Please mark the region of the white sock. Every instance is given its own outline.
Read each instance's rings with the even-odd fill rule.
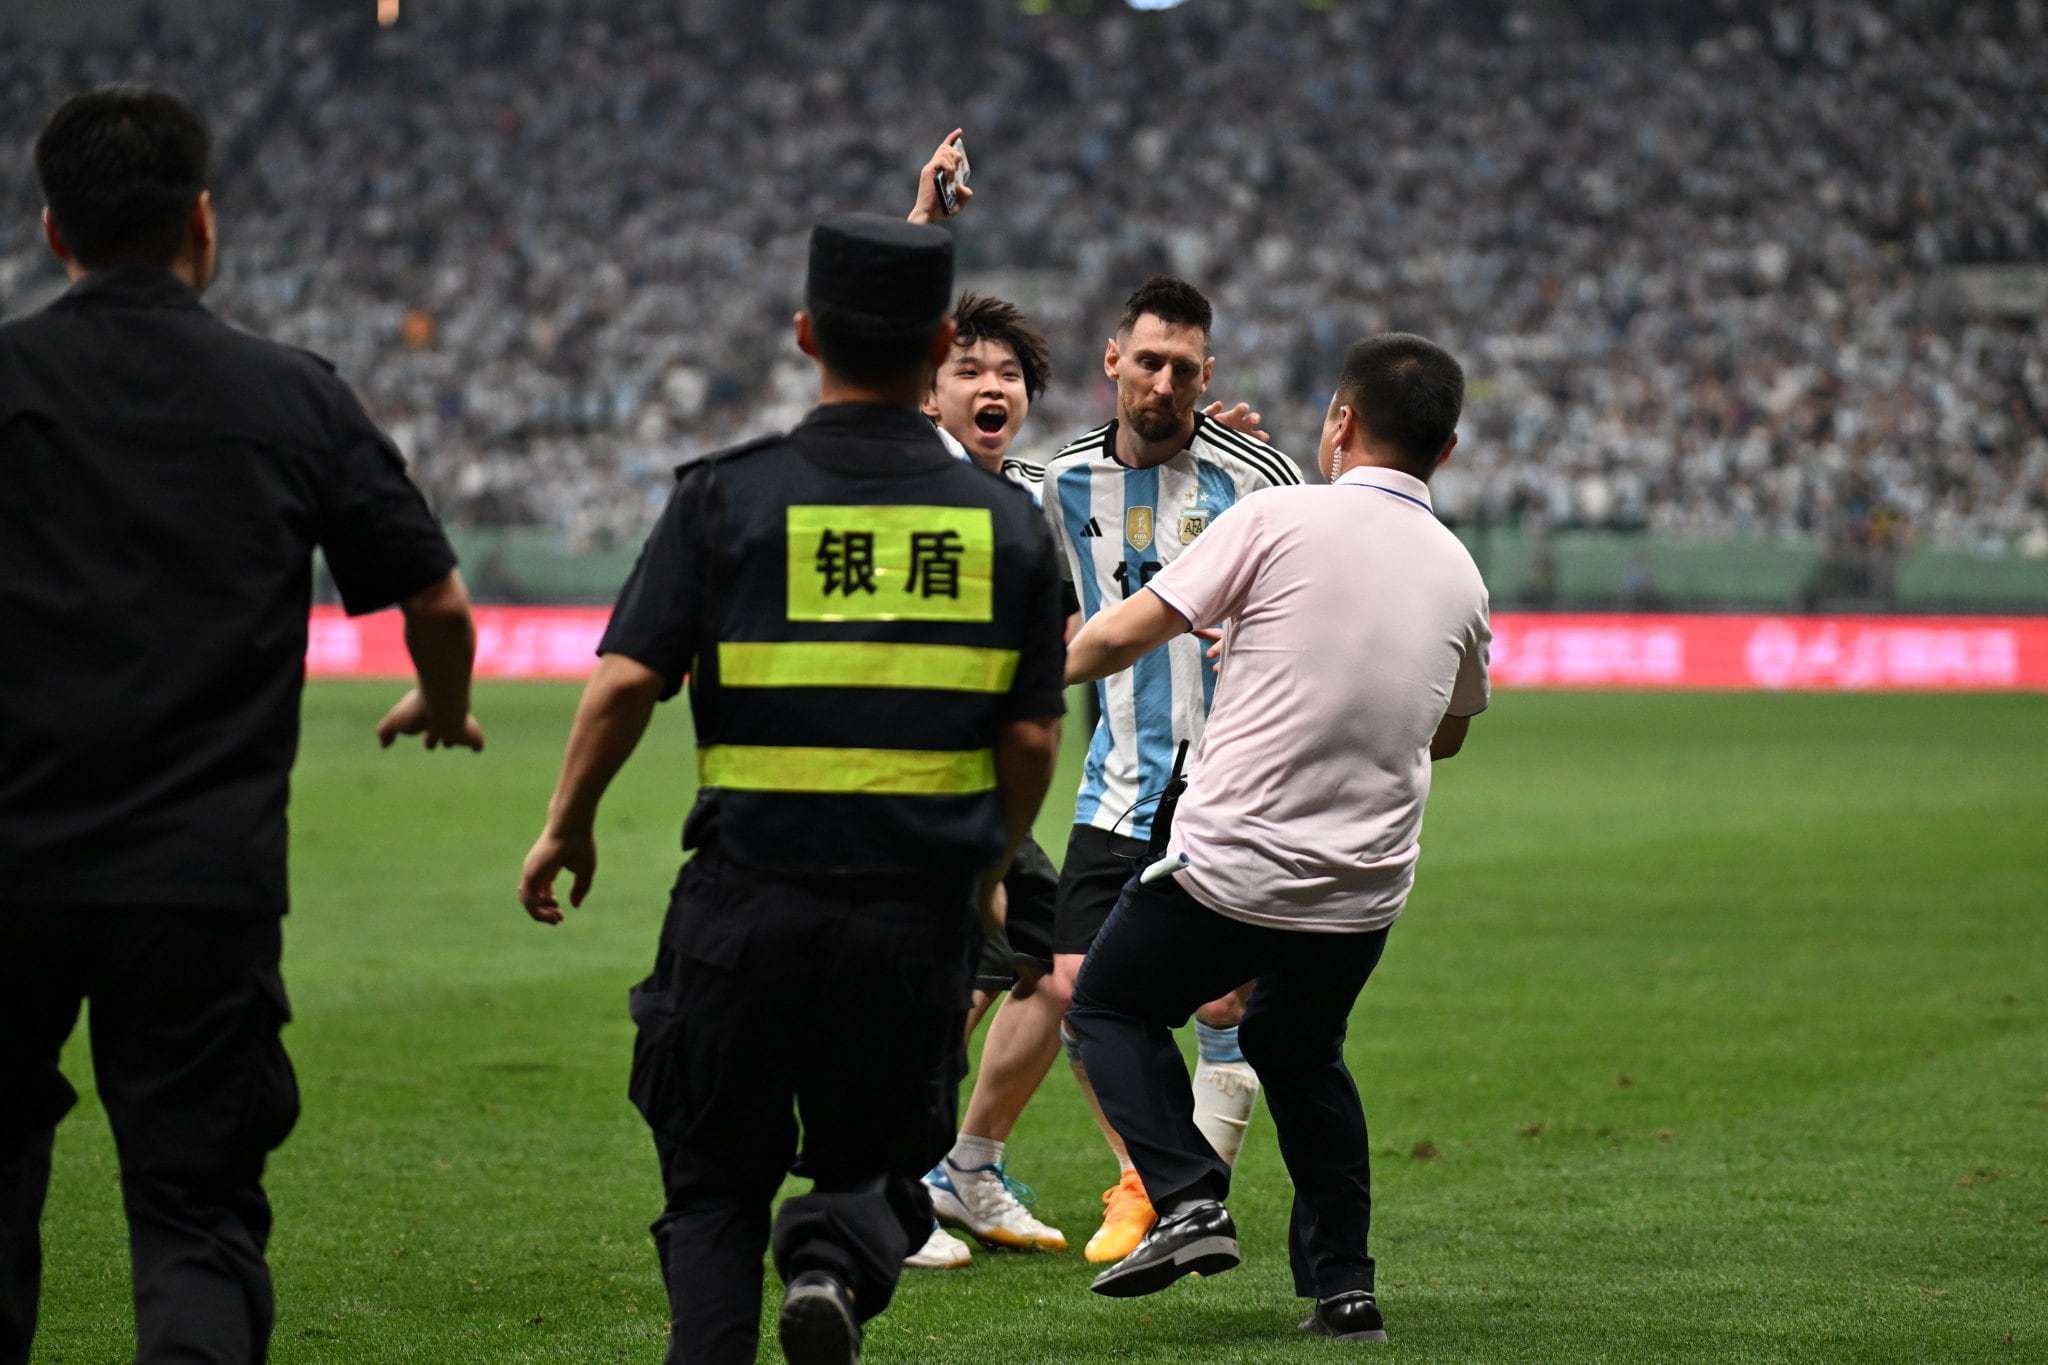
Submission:
[[[1256,1075],[1244,1062],[1219,1062],[1203,1057],[1198,1059],[1193,1080],[1195,1123],[1211,1146],[1226,1163],[1235,1166],[1260,1087]]]
[[[972,1136],[961,1133],[945,1159],[955,1168],[962,1171],[988,1168],[1001,1161],[1006,1144],[1002,1141]]]

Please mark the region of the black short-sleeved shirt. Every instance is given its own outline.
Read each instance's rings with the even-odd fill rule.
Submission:
[[[14,903],[203,905],[264,914],[286,909],[286,802],[296,744],[311,590],[311,551],[319,545],[351,614],[385,608],[445,578],[455,557],[395,450],[324,361],[233,329],[213,317],[183,280],[165,271],[122,267],[88,276],[44,311],[0,325],[0,883]]]
[[[723,851],[742,864],[818,874],[973,870],[1001,856],[1001,805],[993,791],[877,795],[818,772],[855,763],[821,759],[783,785],[775,779],[718,781],[762,752],[965,753],[990,747],[1002,723],[1061,715],[1064,709],[1062,582],[1049,536],[1027,493],[947,452],[924,417],[883,403],[821,406],[793,431],[686,466],[619,599],[599,652],[625,654],[661,674],[669,697],[690,677],[703,784],[693,832],[716,820]],[[915,573],[890,575],[894,536],[915,547],[917,527],[968,523],[987,527],[990,586],[980,610],[953,612],[934,597],[913,611]],[[938,679],[879,668],[870,650],[894,647],[1009,658],[1002,680]],[[848,546],[875,527],[868,583]]]

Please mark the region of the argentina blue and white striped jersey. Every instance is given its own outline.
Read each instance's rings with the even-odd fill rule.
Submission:
[[[1005,456],[1001,463],[1001,476],[1030,493],[1034,501],[1042,504],[1041,489],[1045,473],[1044,467],[1014,456]],[[943,427],[934,422],[934,427],[945,447],[959,459],[971,462],[972,458],[962,443]]]
[[[1001,470],[1002,476],[1023,488],[1042,506],[1042,491],[1046,471],[1045,467],[1020,458],[1007,456],[1002,461]]]
[[[1141,589],[1149,579],[1241,498],[1260,489],[1304,482],[1295,461],[1281,451],[1199,415],[1189,447],[1162,464],[1142,471],[1115,460],[1116,421],[1094,430],[1060,450],[1044,467],[1041,502],[1087,617]],[[1073,822],[1140,839],[1149,838],[1156,799],[1166,785],[1179,743],[1198,743],[1216,682],[1205,656],[1207,644],[1186,633],[1139,660],[1133,668],[1095,683],[1102,717],[1091,740]]]

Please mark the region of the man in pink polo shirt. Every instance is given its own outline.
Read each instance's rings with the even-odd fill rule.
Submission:
[[[1251,976],[1259,979],[1240,1028],[1243,1051],[1262,1079],[1296,1195],[1288,1242],[1296,1291],[1316,1304],[1302,1329],[1357,1342],[1386,1339],[1367,1244],[1371,1189],[1366,1119],[1342,1053],[1348,1017],[1412,888],[1432,761],[1455,755],[1487,697],[1488,595],[1469,553],[1431,512],[1427,479],[1455,446],[1464,375],[1452,356],[1420,337],[1389,333],[1353,345],[1324,423],[1319,454],[1333,487],[1278,487],[1246,497],[1137,594],[1090,621],[1068,647],[1069,684],[1105,677],[1188,629],[1221,624],[1223,662],[1207,725],[1161,859],[1131,881],[1081,969],[1068,1018],[1109,1119],[1124,1137],[1160,1220],[1136,1250],[1094,1280],[1095,1291],[1116,1297],[1155,1293],[1189,1272],[1211,1275],[1238,1264],[1236,1233],[1225,1207],[1230,1172],[1194,1127],[1187,1070],[1170,1032],[1197,1006]]]

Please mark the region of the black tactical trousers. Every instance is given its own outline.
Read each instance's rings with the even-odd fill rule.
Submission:
[[[88,998],[95,1083],[118,1147],[133,1272],[139,1363],[196,1362],[243,1365],[266,1360],[274,1309],[265,1251],[272,1218],[260,1181],[266,1156],[282,1142],[298,1115],[298,1089],[278,1034],[289,1013],[279,972],[280,922],[274,917],[181,908],[0,907],[0,1365],[26,1365],[38,1312],[41,1259],[39,1225],[49,1180],[55,1126],[78,1097],[58,1069],[59,1053]]]
[[[666,1211],[652,1226],[670,1298],[673,1327],[668,1362],[743,1365],[756,1359],[764,1251],[771,1244],[770,1207],[791,1172],[815,1182],[810,1192],[787,1199],[771,1230],[775,1266],[785,1281],[806,1270],[826,1269],[851,1288],[862,1321],[886,1308],[906,1258],[928,1235],[932,1209],[921,1178],[951,1145],[964,1055],[961,1042],[975,939],[967,877],[795,882],[732,864],[706,849],[685,866],[673,894],[653,974],[631,993],[637,1036],[630,1093],[653,1130],[666,1194]]]

